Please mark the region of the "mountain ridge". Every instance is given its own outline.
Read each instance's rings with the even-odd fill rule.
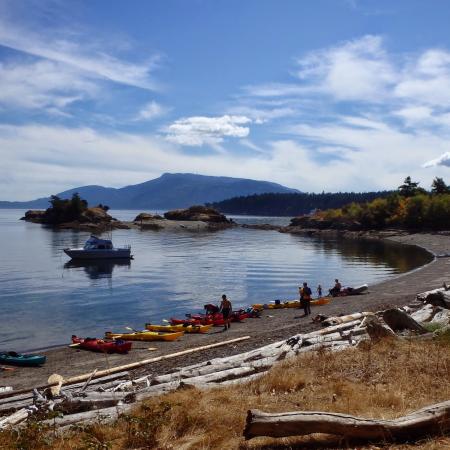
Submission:
[[[119,188],[106,187],[99,185],[93,185],[81,186],[66,190],[55,195],[64,198],[70,198],[76,192],[91,205],[103,204],[115,209],[158,209],[183,208],[194,205],[215,202],[238,196],[266,193],[295,193],[300,191],[272,182],[221,176],[212,176],[189,173],[164,173],[160,177],[133,185],[129,185]],[[49,199],[44,197],[29,201],[17,202],[0,201],[0,208],[26,208],[30,209],[47,208]]]

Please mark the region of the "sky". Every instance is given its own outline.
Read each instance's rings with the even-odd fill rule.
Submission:
[[[450,4],[444,0],[313,0],[131,0],[0,0],[0,200],[28,200],[84,185],[123,186],[146,181],[167,172],[188,172],[208,175],[242,177],[276,182],[303,191],[366,191],[397,188],[408,175],[427,189],[436,175],[450,183]]]

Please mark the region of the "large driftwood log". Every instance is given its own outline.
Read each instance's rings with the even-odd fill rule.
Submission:
[[[305,435],[315,433],[322,433],[338,435],[348,438],[354,438],[372,441],[394,441],[428,436],[432,434],[441,434],[450,430],[450,401],[441,403],[430,406],[394,420],[381,420],[361,418],[344,414],[321,412],[291,412],[275,414],[266,413],[256,410],[248,411],[247,420],[244,435],[247,440],[259,436],[282,437]]]
[[[401,331],[407,329],[418,333],[423,334],[427,332],[427,330],[410,316],[406,313],[397,308],[394,308],[383,311],[383,319],[390,328],[395,331]]]

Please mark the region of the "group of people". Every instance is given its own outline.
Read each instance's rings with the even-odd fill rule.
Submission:
[[[304,281],[303,286],[299,286],[300,306],[304,311],[304,315],[307,316],[311,314],[310,304],[312,296],[312,292],[311,288],[306,284],[308,283]],[[338,279],[335,279],[335,285],[329,291],[330,295],[334,296],[338,294],[342,288],[341,284]],[[318,298],[322,298],[322,288],[320,284],[317,287],[317,292]]]

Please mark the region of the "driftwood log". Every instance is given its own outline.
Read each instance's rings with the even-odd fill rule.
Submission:
[[[398,441],[445,433],[450,430],[450,401],[446,401],[419,410],[402,417],[392,420],[379,420],[362,418],[344,414],[323,412],[290,412],[274,414],[265,413],[258,410],[252,410],[248,411],[246,426],[244,432],[244,438],[249,439],[260,436],[280,437],[297,436],[315,433],[321,433],[337,435],[347,438],[360,439],[368,441]]]
[[[416,321],[409,315],[405,312],[397,308],[393,308],[384,311],[382,317],[385,322],[391,329],[395,331],[410,330],[420,334],[426,333],[427,331],[423,326]]]

